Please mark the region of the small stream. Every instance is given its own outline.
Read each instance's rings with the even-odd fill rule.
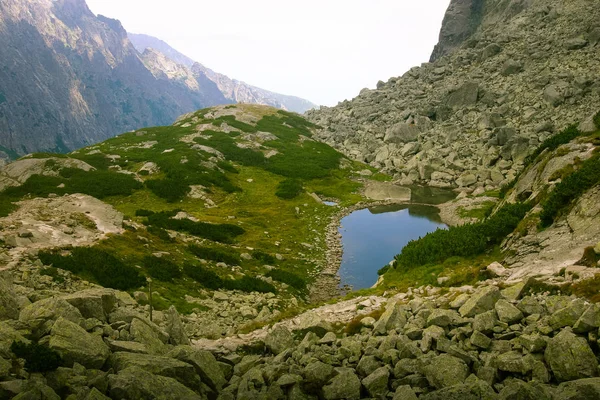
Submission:
[[[378,270],[388,264],[402,249],[410,241],[423,236],[440,228],[447,229],[440,219],[437,207],[427,205],[405,204],[403,205],[377,206],[356,211],[342,219],[339,231],[342,235],[343,253],[339,274],[341,279],[341,287],[348,285],[355,290],[372,287],[378,280]],[[426,191],[417,192],[413,191],[413,202],[425,202],[429,204],[439,204],[454,198],[454,193],[440,192],[433,193]]]

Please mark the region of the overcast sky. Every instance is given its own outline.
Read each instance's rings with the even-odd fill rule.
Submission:
[[[374,88],[378,81],[401,75],[413,66],[427,61],[437,40],[444,13],[451,0],[306,0],[299,2],[276,0],[234,0],[220,1],[190,0],[86,0],[93,13],[119,19],[129,32],[146,34],[160,38],[184,54],[216,71],[259,87],[281,93],[299,96],[321,105],[335,105],[338,101],[354,98],[363,87]]]

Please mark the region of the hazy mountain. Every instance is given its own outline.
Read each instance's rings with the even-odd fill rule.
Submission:
[[[302,113],[316,107],[316,105],[306,100],[293,96],[283,95],[259,88],[231,78],[227,76],[214,71],[195,61],[176,50],[163,41],[148,35],[129,33],[129,38],[133,44],[140,53],[145,53],[146,49],[150,48],[163,54],[178,64],[190,68],[194,76],[198,79],[203,79],[206,77],[215,83],[226,98],[234,102],[243,103],[251,103],[267,105],[295,112]],[[154,67],[154,69],[161,67],[157,63]]]
[[[0,0],[0,150],[4,154],[21,155],[34,151],[72,149],[103,140],[122,132],[145,126],[170,124],[182,113],[217,104],[230,103],[221,93],[213,82],[207,79],[199,79],[193,88],[152,73],[128,39],[126,32],[118,21],[92,14],[84,0]]]

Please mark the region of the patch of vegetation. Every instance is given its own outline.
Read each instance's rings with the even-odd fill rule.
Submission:
[[[62,169],[60,177],[36,175],[32,175],[22,186],[7,188],[3,193],[6,197],[17,199],[29,194],[34,196],[45,197],[52,193],[59,195],[78,193],[86,194],[101,199],[112,196],[116,196],[120,195],[125,196],[131,195],[133,191],[141,188],[141,184],[135,180],[132,176],[108,171],[85,171],[78,169]]]
[[[238,163],[244,166],[263,166],[266,164],[267,160],[262,152],[250,149],[238,147],[235,140],[231,137],[219,132],[205,131],[202,133],[211,135],[209,139],[197,138],[194,140],[198,143],[215,149],[226,155],[227,159]]]
[[[147,273],[153,278],[157,279],[164,282],[171,282],[175,279],[181,278],[182,272],[177,264],[163,257],[148,256],[143,259],[143,264],[146,269]]]
[[[588,247],[584,249],[584,253],[581,259],[575,264],[577,265],[581,265],[593,268],[597,267],[600,260],[600,255],[596,254],[594,247]]]
[[[92,280],[105,287],[121,290],[128,290],[142,286],[145,282],[144,278],[135,267],[126,264],[111,254],[105,251],[93,248],[85,247],[79,247],[73,249],[69,255],[61,255],[59,251],[40,251],[39,258],[44,265],[48,265],[82,275]]]
[[[62,360],[59,353],[45,346],[35,343],[26,344],[25,342],[14,341],[10,348],[11,352],[18,358],[25,360],[25,368],[29,373],[47,372],[56,370],[60,365]]]
[[[48,276],[52,277],[54,281],[58,283],[62,283],[65,281],[64,277],[60,275],[57,268],[51,267],[45,267],[40,270],[40,275],[44,276]]]
[[[148,216],[147,224],[151,226],[188,233],[195,236],[201,237],[215,241],[225,243],[231,243],[236,237],[245,233],[244,229],[236,225],[228,224],[212,224],[201,222],[195,222],[189,219],[175,219],[171,218],[178,212],[161,212]]]
[[[147,217],[152,215],[155,213],[152,211],[143,209],[139,209],[135,211],[135,216],[142,217]]]
[[[184,271],[186,275],[202,285],[204,287],[208,289],[216,290],[221,289],[224,287],[223,279],[212,271],[201,266],[190,264],[184,264]]]
[[[258,130],[253,126],[248,124],[241,121],[236,120],[235,116],[231,115],[223,116],[218,118],[213,121],[213,125],[220,127],[224,123],[230,126],[240,130],[246,133],[256,133]]]
[[[275,287],[262,279],[246,276],[236,280],[222,278],[212,271],[200,266],[189,264],[184,265],[184,273],[206,288],[214,290],[222,289],[231,290],[237,290],[245,292],[274,293],[278,293]]]
[[[259,250],[254,250],[251,254],[254,259],[259,261],[265,264],[269,264],[272,265],[277,263],[277,261],[275,257],[270,254],[264,252]]]
[[[306,281],[299,276],[293,273],[283,270],[279,269],[275,269],[270,271],[266,274],[267,277],[271,277],[272,279],[286,284],[299,290],[303,290],[306,289]]]
[[[218,161],[217,164],[218,167],[227,172],[235,174],[239,174],[239,170],[235,168],[232,164],[226,161]]]
[[[297,179],[287,179],[280,182],[275,193],[277,197],[288,200],[298,197],[303,191],[303,186],[301,181]]]
[[[581,196],[585,192],[600,183],[600,154],[596,154],[588,160],[584,161],[579,169],[566,177],[555,187],[546,200],[542,202],[542,210],[540,217],[542,227],[548,227]]]
[[[421,238],[408,243],[396,258],[396,266],[403,268],[411,268],[431,264],[439,264],[451,257],[468,257],[482,254],[487,250],[502,241],[506,236],[512,232],[530,209],[531,205],[518,203],[503,206],[497,213],[481,222],[459,226],[451,227],[447,230],[440,229]]]
[[[240,265],[241,261],[240,254],[236,251],[230,248],[226,247],[208,247],[204,246],[190,245],[188,247],[188,251],[196,256],[201,259],[209,260],[219,262],[223,262],[229,265]]]
[[[463,218],[474,218],[478,220],[483,220],[489,216],[492,212],[497,202],[491,201],[487,201],[482,203],[478,207],[470,209],[466,209],[463,207],[458,208],[458,215]]]
[[[16,204],[14,204],[12,199],[2,196],[0,196],[0,217],[5,217],[9,215],[18,208]]]
[[[600,112],[598,112],[594,117],[594,119],[593,120],[596,127],[596,128],[600,130]]]
[[[185,181],[169,178],[164,179],[152,180],[145,181],[145,184],[148,189],[157,196],[166,200],[167,202],[172,203],[179,201],[187,196],[190,191],[190,186]]]
[[[523,172],[536,160],[538,156],[546,150],[552,151],[556,149],[560,146],[568,143],[582,134],[577,127],[577,125],[571,125],[559,133],[545,140],[535,151],[525,158],[523,170],[510,182],[501,188],[499,196],[502,199],[513,189]]]

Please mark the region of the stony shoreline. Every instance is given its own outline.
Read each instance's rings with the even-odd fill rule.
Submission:
[[[342,208],[335,214],[331,218],[331,220],[326,229],[326,263],[317,280],[311,287],[310,292],[310,301],[314,303],[329,300],[343,295],[345,291],[339,288],[340,281],[340,277],[338,273],[341,265],[343,253],[342,236],[339,231],[342,219],[356,211],[377,206],[402,205],[415,205],[420,204],[405,200],[392,200],[364,201],[351,206]],[[428,205],[440,209],[439,205],[426,204]]]

